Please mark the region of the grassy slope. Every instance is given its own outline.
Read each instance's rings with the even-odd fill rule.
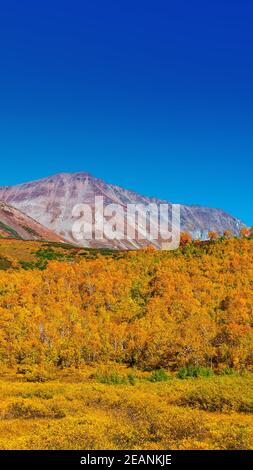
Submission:
[[[12,228],[0,221],[0,229],[3,234],[9,237],[15,237],[13,238],[19,239],[21,238],[17,232]]]
[[[64,261],[77,262],[83,259],[91,260],[95,259],[99,256],[103,256],[115,259],[119,259],[123,257],[134,256],[139,256],[139,253],[146,250],[140,250],[136,252],[120,251],[108,249],[100,249],[80,248],[66,243],[24,240],[0,238],[0,259],[8,260],[13,268],[22,267],[22,262],[27,269],[36,268],[37,261],[55,259],[59,261]],[[215,242],[197,242],[174,251],[154,251],[154,255],[157,261],[172,257],[179,258],[183,257],[186,263],[192,258],[209,255],[219,259],[223,259],[228,255],[230,256],[237,253],[247,255],[252,255],[253,247],[253,237],[250,238],[240,239],[235,238],[228,240],[221,239]],[[27,268],[24,263],[28,263]]]
[[[99,254],[106,256],[113,256],[118,257],[120,253],[110,250],[102,249],[100,250],[79,248],[69,244],[53,242],[37,241],[28,241],[16,239],[10,239],[0,238],[0,260],[7,260],[13,268],[22,266],[28,268],[36,267],[36,263],[42,259],[47,260],[54,259],[73,262],[73,260],[77,261],[84,258],[89,259],[94,259]],[[0,269],[6,269],[1,267],[1,261],[0,263]]]
[[[136,385],[108,385],[99,383],[94,376],[94,370],[88,367],[78,372],[69,371],[55,374],[54,380],[44,383],[26,383],[23,378],[7,373],[0,379],[0,410],[2,419],[0,421],[0,449],[159,449],[253,449],[253,425],[251,415],[240,411],[250,400],[253,381],[252,375],[241,377],[218,377],[214,378],[181,380],[173,378],[167,382],[150,383],[145,373],[137,372]],[[190,401],[191,396],[203,396],[193,407]],[[120,374],[129,372],[121,368]]]

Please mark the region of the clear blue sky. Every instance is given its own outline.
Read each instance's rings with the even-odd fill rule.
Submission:
[[[253,6],[252,0],[152,0],[49,0],[2,0],[0,7],[0,147],[1,162],[0,185],[12,184],[46,176],[59,172],[87,171],[106,180],[151,196],[157,196],[171,201],[220,207],[244,220],[247,224],[253,224],[252,196],[253,144]]]

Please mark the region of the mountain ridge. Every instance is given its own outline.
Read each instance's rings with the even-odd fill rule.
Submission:
[[[14,185],[4,185],[0,186],[0,191],[3,190],[15,187],[15,188],[27,186],[36,184],[38,182],[48,181],[59,177],[70,176],[76,177],[81,176],[89,178],[102,183],[105,183],[104,179],[93,176],[90,172],[79,171],[81,172],[61,172],[40,178],[35,178],[37,179],[27,181],[23,183],[18,183]],[[139,197],[145,198],[150,201],[154,201],[172,204],[172,202],[165,199],[154,196],[149,196],[145,194],[136,192],[136,190],[124,188],[122,185],[118,185],[114,183],[106,183],[108,186],[112,186],[116,189],[126,191],[135,195]],[[243,221],[236,217],[232,216],[226,211],[222,207],[210,206],[197,203],[191,204],[182,203],[176,202],[182,206],[193,208],[203,208],[213,210],[217,210],[222,212],[226,215],[229,215],[235,219],[239,221],[244,225],[245,225]]]
[[[118,203],[124,208],[129,204],[140,204],[147,205],[151,203],[166,204],[171,208],[171,203],[155,197],[149,197],[110,183],[106,183],[103,179],[97,178],[86,172],[80,172],[72,173],[62,172],[57,174],[12,186],[0,186],[0,199],[22,211],[52,231],[72,242],[74,241],[71,230],[73,224],[72,209],[77,204],[84,203],[94,207],[95,196],[103,196],[105,204]],[[228,214],[224,210],[206,207],[198,204],[190,205],[181,204],[181,214],[182,230],[190,232],[194,238],[206,239],[209,231],[213,230],[221,233],[225,230],[229,229],[236,235],[245,224],[239,219]],[[106,241],[99,243],[91,241],[84,246],[104,246],[120,248],[137,248],[146,244],[135,239],[132,243],[124,241],[120,243]]]

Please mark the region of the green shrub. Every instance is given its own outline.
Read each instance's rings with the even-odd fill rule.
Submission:
[[[134,374],[130,373],[132,374],[128,374],[127,379],[128,377],[128,381],[130,385],[135,385],[136,383],[136,376],[135,378]]]
[[[64,254],[59,252],[55,252],[53,249],[49,248],[50,249],[40,249],[35,252],[35,255],[37,259],[44,260],[55,260],[59,261],[63,259],[64,258]]]
[[[162,367],[161,369],[155,370],[148,379],[151,382],[162,382],[170,380],[171,378]]]
[[[6,270],[10,269],[12,265],[11,260],[10,262],[7,258],[3,257],[0,257],[0,270]]]
[[[215,374],[214,373],[212,369],[200,366],[190,366],[188,367],[184,367],[180,369],[177,375],[179,379],[195,378],[202,377],[211,377]]]
[[[234,369],[228,367],[220,371],[219,375],[232,376],[236,376],[236,377],[240,376],[240,373]]]
[[[92,375],[92,378],[96,380],[98,382],[103,384],[112,385],[126,385],[130,384],[131,385],[135,385],[136,381],[136,377],[132,374],[124,375],[120,375],[120,374],[116,372],[112,372],[111,374],[107,374],[107,373],[103,374],[99,374],[99,373]]]
[[[7,225],[2,222],[0,222],[0,228],[7,232],[13,237],[17,239],[22,239],[22,238],[14,229]]]
[[[33,229],[32,228],[25,225],[22,225],[22,228],[28,233],[38,238],[41,238],[39,234]]]
[[[20,260],[18,264],[20,265],[22,269],[27,270],[32,270],[36,268],[34,267],[36,267],[34,263],[22,260]]]

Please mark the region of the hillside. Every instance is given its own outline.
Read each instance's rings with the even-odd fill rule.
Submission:
[[[76,241],[72,235],[72,228],[75,220],[72,215],[73,208],[78,204],[88,204],[94,210],[95,197],[103,196],[105,205],[110,204],[119,204],[125,212],[127,204],[143,204],[144,207],[151,203],[161,204],[167,202],[154,198],[150,198],[105,182],[86,173],[62,173],[47,178],[14,186],[0,187],[0,199],[14,206],[62,237],[72,242]],[[207,238],[208,231],[215,231],[222,234],[224,230],[230,230],[235,236],[243,225],[241,221],[219,209],[208,208],[196,205],[192,206],[181,205],[181,230],[190,232],[195,238]],[[105,247],[123,249],[132,249],[147,245],[146,241],[137,239],[129,240],[122,240],[85,240],[79,243],[93,248]],[[170,212],[172,203],[168,203]]]
[[[119,258],[124,254],[115,250],[103,249],[94,249],[77,247],[71,244],[60,242],[55,242],[36,240],[26,240],[6,238],[0,238],[0,269],[12,269],[23,268],[27,270],[32,269],[45,269],[48,263],[53,260],[71,263],[75,262],[76,263],[84,259],[90,260],[95,259],[100,256]]]
[[[27,240],[35,240],[64,241],[61,237],[56,234],[28,216],[24,214],[17,209],[8,205],[0,200],[0,237],[20,239]]]

